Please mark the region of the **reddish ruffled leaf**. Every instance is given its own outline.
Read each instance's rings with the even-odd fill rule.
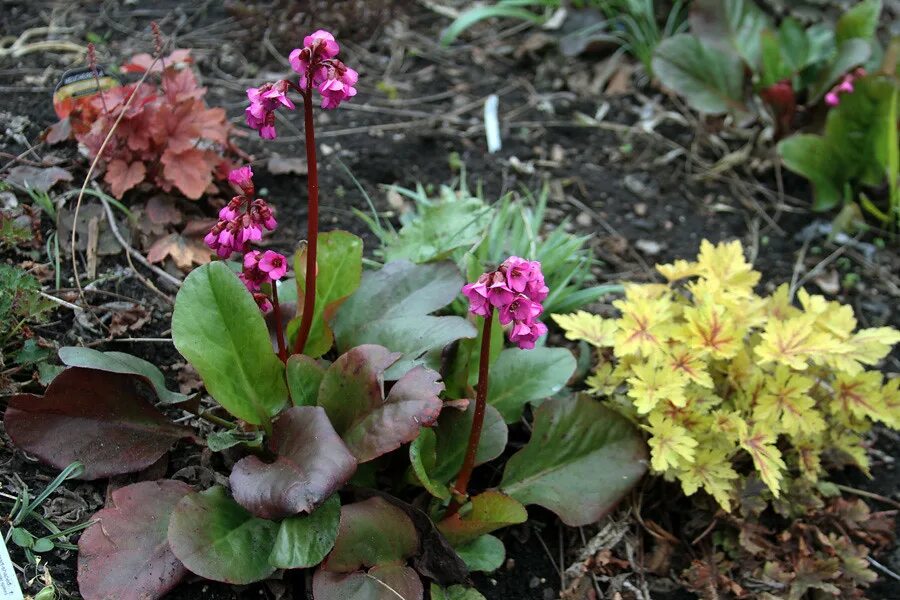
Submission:
[[[81,368],[69,368],[56,377],[42,396],[22,394],[11,397],[4,418],[6,431],[16,445],[60,470],[78,459],[86,466],[81,478],[89,480],[138,471],[152,465],[179,439],[192,437],[192,431],[171,422],[154,405],[159,399],[151,383],[142,376]]]
[[[81,595],[87,600],[143,600],[162,597],[179,583],[188,571],[171,551],[167,539],[169,518],[176,504],[193,489],[188,484],[171,479],[151,482],[141,482],[113,491],[110,506],[99,511],[91,519],[95,521],[79,538],[78,582]]]
[[[361,463],[372,460],[416,438],[421,427],[433,425],[440,412],[442,403],[438,395],[445,388],[438,373],[421,366],[414,368],[397,381],[386,398],[383,394],[383,372],[400,356],[380,346],[365,345],[353,349],[338,358],[326,373],[319,391],[318,404],[323,406],[350,450]]]
[[[181,152],[173,152],[170,147],[162,156],[160,161],[164,164],[163,173],[165,178],[181,191],[185,196],[191,199],[199,199],[212,181],[212,167],[207,161],[207,156],[205,151],[197,149],[191,149]]]
[[[133,56],[128,63],[121,65],[120,70],[125,73],[142,73],[152,68],[151,72],[160,72],[163,68],[163,64],[167,69],[181,63],[192,63],[193,59],[190,55],[190,49],[176,49],[163,60],[157,61],[154,65],[154,57],[147,53],[140,53]]]
[[[424,592],[421,580],[415,571],[408,566],[394,564],[372,568],[367,572],[359,571],[347,574],[334,573],[320,569],[316,571],[313,580],[313,600],[399,600],[422,600]]]
[[[132,162],[130,165],[123,160],[119,159],[114,159],[107,166],[106,173],[104,179],[110,186],[112,194],[117,198],[121,199],[125,191],[129,190],[143,181],[146,174],[146,168],[143,162],[137,161]]]
[[[333,428],[325,412],[321,407],[301,406],[285,410],[275,423],[270,448],[277,456],[276,461],[266,464],[255,456],[246,457],[235,465],[229,478],[235,500],[249,511],[262,518],[275,519],[312,511],[346,483],[356,471],[357,462]]]
[[[322,567],[330,571],[345,573],[380,565],[401,563],[416,553],[419,545],[419,538],[412,521],[404,511],[379,497],[373,497],[363,501],[342,506],[339,532],[333,549]]]

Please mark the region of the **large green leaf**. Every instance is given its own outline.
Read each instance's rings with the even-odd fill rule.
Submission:
[[[304,354],[294,354],[288,360],[286,366],[286,373],[287,383],[290,390],[292,402],[296,406],[315,406],[317,402],[319,389],[325,370],[316,360]]]
[[[701,112],[714,114],[743,109],[744,66],[738,55],[719,51],[712,47],[706,45],[698,38],[688,34],[680,34],[666,39],[659,45],[654,53],[652,64],[654,71],[664,85],[683,96],[692,107]]]
[[[316,300],[311,327],[304,351],[307,356],[319,357],[330,349],[333,343],[333,334],[327,323],[342,301],[353,293],[359,287],[362,270],[363,241],[358,237],[346,231],[336,230],[321,234],[318,239],[317,256]],[[304,249],[295,253],[294,262],[298,298],[297,307],[298,317],[290,322],[287,330],[289,339],[293,340],[299,327],[303,304],[305,286],[306,254]]]
[[[386,379],[397,379],[417,364],[425,362],[434,368],[438,366],[440,350],[457,339],[475,337],[476,332],[471,323],[460,317],[450,316],[436,317],[428,314],[446,306],[459,294],[464,282],[457,268],[451,263],[438,263],[417,265],[404,261],[395,261],[376,271],[365,272],[358,290],[337,311],[333,326],[338,349],[342,352],[363,344],[377,344],[404,355],[385,373]]]
[[[874,38],[882,8],[882,0],[864,0],[841,15],[836,24],[836,39],[838,43],[855,38],[870,40]]]
[[[779,142],[777,149],[787,168],[809,179],[814,188],[815,200],[813,206],[814,210],[828,210],[839,204],[842,200],[844,179],[840,168],[835,168],[836,161],[824,137],[812,134],[797,134]]]
[[[629,421],[591,399],[574,397],[548,400],[536,410],[531,439],[527,445],[511,457],[506,466],[500,486],[501,490],[525,504],[538,504],[556,513],[566,525],[579,526],[595,522],[609,512],[615,505],[638,481],[647,469],[647,450],[640,434]]]
[[[310,514],[291,517],[283,520],[280,525],[269,560],[273,566],[286,569],[309,568],[319,564],[332,549],[338,532],[340,517],[340,498],[335,494]]]
[[[402,562],[416,553],[419,546],[418,534],[409,516],[399,508],[379,497],[373,497],[363,501],[345,505],[341,508],[340,525],[334,548],[324,564],[325,569],[332,572],[348,573],[363,568]]]
[[[689,19],[692,33],[696,35],[717,52],[724,54],[737,54],[752,68],[756,68],[759,63],[760,45],[760,33],[770,25],[770,18],[751,0],[694,0],[691,4]]]
[[[284,366],[273,351],[263,316],[245,286],[223,262],[214,262],[193,270],[185,280],[177,296],[172,321],[172,336],[176,348],[197,370],[210,394],[231,414],[251,424],[261,424],[279,411],[286,404],[288,395],[284,377]]]
[[[165,404],[173,404],[182,402],[188,399],[187,395],[169,391],[166,387],[164,374],[155,365],[143,359],[124,353],[111,351],[103,352],[91,348],[67,346],[59,349],[58,353],[61,361],[66,365],[72,367],[81,367],[119,373],[129,373],[145,376],[150,381],[157,393],[161,402]]]
[[[458,248],[470,248],[481,240],[485,230],[492,219],[493,210],[477,197],[467,197],[459,199],[444,199],[419,205],[418,214],[406,221],[394,238],[388,240],[383,249],[385,260],[389,262],[404,259],[416,263],[422,263],[449,258],[452,252]]]
[[[488,403],[498,410],[508,424],[521,418],[525,405],[530,402],[535,404],[560,391],[576,370],[576,361],[570,350],[561,348],[538,347],[531,350],[505,349],[491,368],[488,392]]]
[[[280,526],[276,523],[255,517],[227,496],[225,489],[219,485],[205,491],[185,496],[176,506],[171,516],[168,531],[169,544],[176,557],[192,572],[204,578],[235,584],[247,584],[264,579],[275,571],[275,567],[268,561]]]

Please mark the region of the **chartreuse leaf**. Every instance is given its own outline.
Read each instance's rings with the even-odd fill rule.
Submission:
[[[526,403],[537,403],[561,390],[576,369],[576,361],[570,350],[562,348],[537,347],[531,350],[511,349],[503,350],[496,362],[491,366],[488,393],[488,403],[498,410],[508,424],[514,422],[521,418]]]
[[[365,345],[353,349],[339,357],[324,374],[317,401],[326,411],[336,430],[356,458],[362,463],[378,457],[416,438],[422,426],[430,426],[437,418],[443,403],[438,396],[443,389],[439,373],[420,366],[407,372],[395,383],[386,398],[383,391],[384,372],[399,356],[378,345]]]
[[[21,394],[10,397],[4,416],[5,430],[16,446],[36,456],[42,461],[63,470],[76,460],[84,464],[84,470],[78,477],[89,480],[138,471],[152,465],[179,439],[194,437],[192,429],[174,424],[154,406],[157,396],[150,382],[142,376],[75,367],[69,367],[53,380],[43,395]]]
[[[177,295],[172,321],[172,335],[175,346],[200,374],[209,393],[231,414],[251,424],[261,424],[279,411],[287,401],[288,394],[284,379],[284,366],[273,351],[263,316],[245,286],[223,262],[214,262],[195,269],[189,274]]]
[[[531,439],[525,447],[511,457],[506,466],[500,487],[502,491],[524,504],[538,504],[556,513],[569,526],[585,525],[599,520],[636,484],[647,469],[647,449],[637,430],[623,417],[590,399],[573,396],[549,400],[536,409]]]
[[[140,482],[114,490],[109,506],[97,512],[92,518],[93,524],[82,533],[78,543],[78,582],[81,595],[88,599],[115,598],[161,598],[186,575],[187,571],[168,546],[167,535],[171,512],[182,498],[193,491],[187,483],[171,480],[161,480],[152,482]]]
[[[317,570],[313,578],[313,597],[317,600],[399,600],[422,600],[424,592],[421,580],[414,569],[400,564],[388,564],[370,568],[368,572],[358,571],[350,573],[333,573],[321,568]]]
[[[404,261],[387,263],[381,270],[364,272],[358,290],[342,304],[332,322],[338,350],[344,352],[353,347],[365,344],[378,344],[403,355],[386,373],[386,379],[397,379],[417,364],[425,363],[434,368],[439,366],[439,353],[446,345],[461,338],[474,338],[477,330],[464,318],[453,316],[434,317],[429,314],[446,306],[457,297],[464,282],[456,266],[451,263],[437,263],[417,265]]]
[[[341,573],[353,572],[357,569],[402,562],[416,553],[419,545],[419,538],[412,521],[401,509],[379,497],[373,497],[366,500],[342,506],[339,529],[333,550],[324,564],[324,568],[330,572]]]
[[[273,462],[264,462],[255,456],[245,457],[235,464],[229,479],[234,498],[242,506],[261,518],[275,519],[312,511],[345,484],[355,472],[358,463],[332,426],[324,409],[320,407],[302,406],[285,410],[274,423],[273,434],[269,442],[269,450],[276,456]]]
[[[452,545],[457,546],[471,541],[485,534],[504,527],[525,522],[527,518],[527,511],[521,503],[509,496],[495,490],[489,490],[473,497],[458,513],[444,519],[438,524],[438,528]]]
[[[870,40],[874,37],[882,8],[882,0],[864,0],[842,14],[836,25],[836,39],[838,43],[855,38]]]
[[[454,585],[447,588],[443,588],[432,582],[430,590],[432,600],[485,600],[485,597],[479,592],[473,588],[461,585]]]
[[[664,85],[682,96],[695,109],[701,112],[716,114],[743,108],[743,90],[744,64],[738,56],[732,53],[718,51],[690,34],[678,34],[662,41],[654,53],[652,61],[653,70]]]
[[[310,514],[290,517],[281,522],[269,559],[270,564],[278,568],[291,569],[312,567],[320,563],[333,548],[338,532],[341,511],[340,498],[335,494]]]
[[[460,545],[455,548],[457,552],[471,571],[492,572],[499,568],[505,560],[505,548],[503,542],[493,535],[485,534],[469,542]]]
[[[333,344],[334,338],[328,323],[342,301],[352,294],[359,287],[362,270],[362,259],[363,243],[360,238],[346,231],[336,230],[321,234],[318,239],[316,260],[318,268],[316,283],[316,298],[311,327],[304,351],[307,356],[319,357],[329,350]],[[293,340],[299,327],[303,304],[305,287],[306,255],[305,248],[297,251],[294,258],[298,301],[297,306],[298,317],[290,322],[287,329],[289,339]]]
[[[216,486],[203,492],[187,495],[176,505],[169,522],[168,537],[169,544],[176,557],[192,572],[204,578],[238,585],[252,583],[266,578],[274,572],[276,568],[268,561],[280,527],[277,523],[255,517],[230,498],[223,487]]]
[[[166,388],[164,375],[154,364],[142,359],[122,352],[101,352],[91,348],[67,346],[59,349],[58,353],[62,363],[68,366],[81,367],[119,373],[131,373],[147,377],[154,387],[161,402],[165,404],[173,404],[182,402],[188,399],[187,395],[170,391]]]
[[[289,357],[286,366],[286,378],[294,406],[316,406],[320,386],[326,370],[314,359],[304,354],[295,354]]]

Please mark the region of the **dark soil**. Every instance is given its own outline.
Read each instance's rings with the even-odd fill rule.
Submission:
[[[52,21],[73,28],[66,38],[82,44],[90,32],[102,62],[117,63],[137,52],[152,51],[149,22],[157,19],[176,47],[193,47],[211,106],[224,106],[235,124],[241,125],[245,88],[288,73],[283,58],[307,30],[333,26],[345,50],[345,61],[361,71],[360,94],[344,110],[317,113],[323,230],[342,228],[362,236],[370,253],[377,241],[353,211],[371,212],[359,184],[384,219],[394,217],[399,208],[388,203],[383,185],[450,184],[460,175],[450,168],[450,153],[459,153],[471,185],[481,181],[487,198],[551,185],[551,221],[593,236],[591,244],[602,262],[595,272],[598,281],[648,281],[654,279],[653,263],[695,256],[700,240],[741,239],[752,252],[766,289],[808,272],[837,248],[820,235],[805,244],[801,232],[813,222],[827,223],[832,216],[809,213],[810,192],[805,183],[785,173],[782,196],[764,150],[755,151],[735,170],[704,177],[709,165],[745,144],[713,126],[680,122],[671,101],[644,82],[631,80],[623,94],[609,96],[592,88],[601,56],[561,57],[552,41],[543,44],[532,30],[475,28],[469,43],[445,50],[434,43],[447,19],[414,2],[327,2],[223,3],[65,3],[37,1],[4,3],[0,28],[11,35]],[[550,513],[532,509],[530,524],[501,532],[508,551],[507,564],[495,573],[475,578],[479,590],[490,600],[547,600],[558,597],[561,573],[578,549],[579,532],[560,527]],[[897,305],[900,259],[891,247],[867,257],[852,248],[821,270],[845,283],[831,296],[854,306],[862,326],[900,325]],[[49,97],[61,71],[84,62],[73,54],[33,54],[0,60],[0,115],[6,123],[11,117],[28,117],[22,133],[32,143],[55,119]],[[270,155],[304,156],[299,114],[288,114],[275,142],[263,144],[252,136],[238,138],[238,145],[256,157],[257,182],[277,209],[280,225],[271,247],[289,253],[306,232],[305,177],[269,174],[263,165]],[[162,366],[175,386],[181,358],[169,343],[105,341],[105,331],[90,331],[62,309],[49,323],[32,328],[36,335],[60,345],[86,344],[132,353]],[[97,276],[115,275],[88,298],[101,305],[110,293],[132,299],[150,309],[153,319],[129,337],[167,338],[172,307],[128,273],[124,254],[103,258]],[[177,600],[210,600],[303,597],[304,575],[289,573],[284,581],[238,589],[208,582],[187,583],[168,596]],[[105,483],[68,483],[52,498],[46,515],[61,525],[81,522],[105,502]],[[898,443],[896,433],[881,431],[875,445],[885,459],[876,462],[872,481],[848,474],[847,483],[897,499],[900,477],[894,466]],[[34,492],[56,474],[24,457],[2,436],[0,475],[5,493],[14,490],[20,477]],[[480,112],[486,95],[499,94],[504,149],[494,155],[486,153]],[[165,473],[199,483],[210,477],[209,457],[178,447]],[[62,590],[76,594],[73,553],[57,553],[45,559]],[[70,146],[36,148],[38,157],[56,156],[80,183],[87,167]],[[0,166],[27,149],[7,132],[0,145]],[[3,254],[7,261],[46,260],[39,244]],[[896,598],[896,587],[884,580],[871,589],[870,598]],[[186,212],[214,215],[208,204],[180,200]],[[640,115],[659,119],[654,133],[641,131]],[[75,286],[68,258],[63,260],[63,288]],[[126,196],[126,203],[139,207],[149,194],[142,190]],[[879,559],[897,572],[900,562],[897,552]],[[886,364],[887,371],[900,371],[896,354]],[[25,566],[24,556],[13,546],[13,561]],[[605,118],[592,122],[600,107],[609,105]],[[278,57],[260,41],[270,39]],[[25,567],[28,580],[36,574],[34,567]],[[44,218],[45,236],[54,225]]]

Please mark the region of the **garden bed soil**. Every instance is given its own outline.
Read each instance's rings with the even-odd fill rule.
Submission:
[[[224,106],[240,134],[246,87],[289,73],[283,58],[299,42],[301,33],[322,26],[334,27],[345,48],[345,61],[360,70],[360,94],[339,111],[317,112],[323,230],[342,228],[363,236],[369,256],[377,241],[353,211],[371,212],[370,200],[382,218],[392,219],[404,207],[383,186],[452,183],[460,176],[450,165],[453,152],[465,166],[469,186],[481,183],[488,199],[550,185],[550,223],[592,236],[590,243],[600,260],[594,272],[598,281],[653,281],[653,264],[696,255],[700,240],[741,239],[751,253],[765,289],[806,274],[824,259],[821,277],[809,276],[808,286],[827,286],[832,297],[853,306],[863,326],[900,325],[897,303],[900,260],[894,247],[868,254],[858,248],[840,248],[822,237],[803,237],[810,223],[831,218],[808,212],[810,191],[802,180],[784,173],[782,194],[765,150],[755,150],[738,167],[716,171],[708,167],[746,142],[684,118],[671,101],[645,82],[626,79],[618,93],[600,93],[597,72],[602,56],[561,57],[550,34],[503,23],[500,33],[481,27],[466,44],[445,49],[434,42],[448,20],[421,3],[380,2],[376,8],[361,1],[296,3],[154,3],[150,5],[35,2],[6,4],[0,27],[14,35],[48,21],[70,28],[64,37],[82,44],[88,34],[98,42],[99,60],[112,63],[152,48],[148,22],[157,20],[176,47],[192,47],[210,106]],[[583,532],[559,526],[550,513],[530,508],[531,522],[502,532],[509,558],[500,571],[474,579],[488,599],[548,600],[559,596],[560,574],[580,548]],[[23,118],[21,132],[32,143],[54,119],[50,98],[58,74],[82,61],[74,55],[34,53],[0,63],[3,121]],[[250,135],[236,143],[256,158],[257,183],[277,209],[280,226],[270,247],[289,254],[305,235],[305,176],[270,174],[263,165],[270,156],[304,157],[298,114],[288,114],[277,141],[264,144]],[[35,335],[60,345],[87,344],[131,353],[162,366],[172,385],[178,385],[180,357],[169,343],[115,342],[77,323],[71,311],[59,310],[48,323],[32,327]],[[150,311],[150,320],[124,337],[167,338],[172,307],[130,274],[123,253],[101,259],[97,277],[111,277],[96,288],[134,301]],[[239,589],[209,582],[187,583],[168,596],[174,599],[303,598],[304,574],[288,573],[283,581]],[[48,501],[47,515],[62,525],[80,522],[105,502],[107,483],[68,483]],[[889,497],[898,498],[897,434],[884,431],[875,437],[880,453],[870,481],[849,474],[846,482]],[[0,476],[5,492],[13,492],[19,480],[37,491],[56,474],[13,448],[4,434],[0,451]],[[181,446],[174,451],[166,472],[199,483],[214,477],[209,456]],[[499,95],[504,148],[495,154],[486,153],[481,114],[485,97]],[[87,169],[71,146],[39,147],[28,158],[56,156],[80,184]],[[73,553],[55,553],[45,560],[61,589],[76,594]],[[6,261],[46,260],[38,246],[4,252]],[[27,149],[8,131],[2,143],[3,163]],[[208,204],[179,200],[184,211],[213,216]],[[883,580],[870,591],[870,598],[890,598],[894,587]],[[68,258],[61,263],[64,288],[75,287]],[[126,195],[126,203],[138,207],[149,194],[142,190]],[[897,571],[900,561],[896,552],[878,559]],[[886,363],[887,371],[900,371],[896,353]],[[13,547],[13,560],[25,566],[23,555]],[[54,225],[45,217],[42,232],[48,236]],[[95,292],[87,298],[99,304],[108,300]],[[682,591],[665,597],[691,597]],[[877,234],[860,239],[870,244]]]

